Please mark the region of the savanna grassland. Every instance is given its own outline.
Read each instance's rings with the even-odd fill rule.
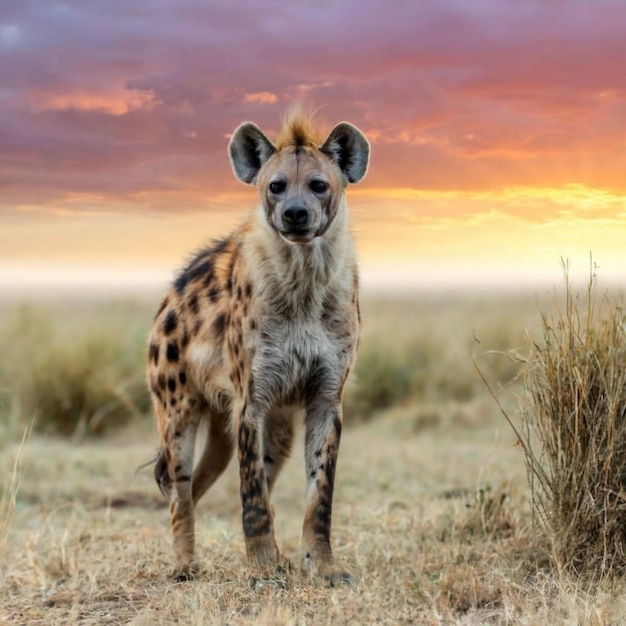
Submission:
[[[244,557],[237,469],[234,463],[197,507],[197,545],[206,571],[196,582],[174,583],[168,577],[173,565],[168,512],[146,463],[154,457],[157,443],[144,382],[145,337],[159,297],[7,298],[0,305],[0,622],[10,624],[333,624],[623,624],[626,620],[626,596],[616,579],[575,577],[562,570],[530,509],[531,492],[522,448],[473,361],[516,426],[527,399],[519,364],[542,333],[540,312],[554,307],[555,295],[549,290],[516,294],[492,292],[424,293],[408,297],[364,297],[363,334],[358,363],[345,397],[345,424],[338,464],[333,521],[334,553],[358,576],[355,585],[332,588],[295,573],[254,585]],[[277,540],[285,554],[297,565],[305,486],[301,428],[294,454],[281,474],[274,493]]]

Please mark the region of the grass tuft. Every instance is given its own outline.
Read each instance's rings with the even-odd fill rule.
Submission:
[[[525,400],[522,404],[522,424],[519,428],[503,409],[504,414],[515,431],[524,450],[532,492],[532,508],[551,542],[553,558],[558,571],[598,580],[626,574],[626,315],[620,294],[613,298],[596,296],[593,266],[584,296],[575,293],[570,280],[568,262],[563,262],[565,282],[564,305],[557,302],[554,313],[541,315],[543,340],[533,343],[524,365]]]
[[[22,453],[31,433],[31,426],[24,430],[21,442],[17,450],[12,466],[9,479],[4,484],[0,485],[0,554],[4,551],[15,510],[19,485]]]

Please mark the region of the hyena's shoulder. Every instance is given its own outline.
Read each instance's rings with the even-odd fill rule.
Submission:
[[[183,356],[189,344],[202,339],[207,333],[218,340],[222,335],[224,323],[224,311],[228,310],[231,298],[234,267],[237,255],[238,241],[237,232],[199,249],[178,273],[156,314],[150,335],[150,361],[152,366],[158,366],[158,356],[167,354],[171,357]]]

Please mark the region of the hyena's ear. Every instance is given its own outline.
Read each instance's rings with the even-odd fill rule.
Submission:
[[[368,141],[358,128],[346,122],[342,122],[336,125],[331,131],[324,143],[320,146],[320,150],[332,158],[337,164],[347,182],[356,183],[363,178],[367,170],[369,158],[370,146]]]
[[[254,184],[257,174],[262,166],[276,151],[275,146],[255,124],[247,122],[240,125],[234,132],[229,144],[229,152],[232,168],[238,179],[245,183]]]

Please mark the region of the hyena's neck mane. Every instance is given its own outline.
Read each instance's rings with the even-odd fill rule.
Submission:
[[[336,291],[350,285],[355,256],[351,234],[348,229],[347,208],[343,199],[343,204],[325,235],[315,238],[310,244],[294,244],[283,240],[278,233],[265,231],[264,236],[258,238],[251,249],[256,263],[250,268],[261,282],[267,286],[266,298],[271,301],[283,303],[286,310],[294,313],[298,310],[314,310],[323,304],[326,294],[330,291]]]

